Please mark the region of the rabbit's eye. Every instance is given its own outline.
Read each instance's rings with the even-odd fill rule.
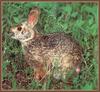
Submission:
[[[20,26],[16,28],[18,29],[16,30],[21,31],[22,29],[22,27]]]

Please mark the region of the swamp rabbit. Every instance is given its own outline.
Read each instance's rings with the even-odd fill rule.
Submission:
[[[41,80],[45,77],[50,74],[52,74],[54,78],[58,79],[62,77],[65,78],[67,72],[73,69],[75,69],[78,73],[80,69],[79,69],[78,65],[80,64],[80,63],[82,59],[82,49],[80,45],[73,39],[69,35],[62,32],[54,33],[49,34],[45,35],[39,33],[36,28],[36,25],[38,21],[40,13],[40,9],[36,7],[33,7],[28,16],[28,20],[15,27],[11,27],[12,38],[20,41],[23,49],[24,49],[24,53],[23,51],[25,57],[25,61],[34,69],[34,78],[37,80]]]

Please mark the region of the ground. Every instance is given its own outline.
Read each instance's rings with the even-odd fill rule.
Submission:
[[[3,15],[2,16],[2,52],[3,56],[2,67],[2,88],[5,89],[10,89],[17,90],[21,88],[21,89],[32,90],[44,90],[55,89],[72,90],[76,89],[81,90],[79,89],[86,90],[92,90],[97,89],[98,71],[98,22],[98,4],[96,3],[78,3],[72,2],[74,3],[61,2],[63,3],[53,2],[26,2],[20,3],[6,2],[2,4]],[[83,60],[81,64],[81,72],[77,75],[73,76],[72,77],[70,72],[66,80],[62,81],[58,80],[60,81],[55,80],[50,77],[49,77],[47,82],[41,83],[39,83],[33,79],[32,69],[29,66],[24,60],[23,57],[23,51],[19,42],[10,38],[9,34],[11,26],[17,25],[18,24],[27,19],[27,14],[28,16],[29,11],[33,6],[37,6],[41,8],[41,16],[40,16],[38,24],[37,23],[39,32],[46,34],[56,32],[62,31],[68,34],[72,35],[73,38],[78,41],[83,48],[84,52],[83,56]],[[66,84],[67,79],[68,80],[68,81]]]

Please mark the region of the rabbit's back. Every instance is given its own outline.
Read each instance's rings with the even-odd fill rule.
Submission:
[[[55,33],[53,34],[45,35],[35,38],[31,41],[29,43],[25,48],[25,53],[26,53],[25,57],[26,56],[28,61],[31,66],[36,68],[42,66],[44,66],[48,68],[48,66],[49,68],[52,64],[53,66],[56,60],[60,66],[61,64],[61,66],[63,70],[68,68],[69,69],[73,67],[73,66],[78,64],[81,60],[82,56],[82,50],[78,43],[77,42],[73,40],[70,36],[65,34],[66,33]]]

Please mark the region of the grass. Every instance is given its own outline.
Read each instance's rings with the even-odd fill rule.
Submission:
[[[3,9],[2,24],[2,46],[3,52],[2,71],[2,81],[6,79],[11,81],[12,84],[11,88],[14,90],[21,88],[29,90],[30,89],[39,90],[43,90],[56,89],[60,87],[61,89],[68,90],[76,90],[74,89],[83,90],[92,90],[97,89],[98,83],[97,85],[98,75],[98,64],[97,60],[98,56],[98,10],[98,4],[96,3],[68,3],[64,2],[60,3],[55,2],[18,2],[14,3],[10,2],[6,2],[2,4]],[[39,6],[41,9],[41,15],[39,19],[38,25],[41,30],[40,32],[45,34],[62,31],[64,32],[72,35],[74,39],[76,39],[82,46],[84,50],[83,60],[81,64],[81,72],[80,74],[76,76],[72,76],[73,85],[70,85],[70,86],[59,81],[55,83],[56,82],[53,82],[52,78],[48,78],[48,81],[45,83],[39,83],[32,79],[32,70],[29,66],[25,67],[25,63],[23,59],[23,52],[21,46],[21,44],[17,41],[10,38],[9,34],[11,26],[18,24],[27,19],[27,14],[28,16],[29,10],[34,6]],[[28,75],[28,79],[27,79],[29,82],[25,84],[25,83],[22,85],[18,85],[16,81],[17,80],[15,76],[17,71],[22,71]],[[70,72],[69,75],[70,77]]]

